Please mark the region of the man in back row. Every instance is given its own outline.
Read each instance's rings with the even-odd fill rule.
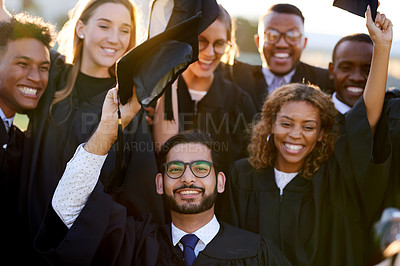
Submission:
[[[258,65],[249,65],[235,60],[234,66],[222,65],[220,70],[224,72],[224,75],[245,90],[250,94],[255,104],[258,111],[261,111],[262,107],[267,95],[280,86],[288,83],[299,82],[310,83],[318,86],[324,91],[331,93],[331,83],[329,79],[328,70],[312,66],[300,61],[301,55],[306,46],[307,42],[304,31],[304,18],[301,11],[297,7],[290,4],[277,4],[270,7],[266,13],[259,19],[258,30],[258,34],[255,35],[254,39],[262,60],[262,66]]]

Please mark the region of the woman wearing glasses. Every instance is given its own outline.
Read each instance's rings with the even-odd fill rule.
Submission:
[[[345,132],[338,137],[335,119],[337,112],[329,97],[316,86],[295,83],[284,85],[270,94],[264,104],[260,121],[253,128],[251,142],[249,146],[250,158],[236,161],[228,178],[221,217],[225,221],[267,237],[278,245],[293,265],[366,265],[366,245],[369,235],[369,227],[377,216],[385,194],[391,157],[385,118],[381,117],[386,85],[387,73],[392,37],[392,24],[384,15],[378,14],[374,23],[371,17],[371,12],[367,11],[367,27],[374,44],[372,64],[363,96],[346,116]]]
[[[222,153],[223,163],[222,170],[227,173],[230,163],[235,160],[246,156],[246,148],[247,144],[245,132],[256,111],[249,95],[231,82],[223,78],[220,73],[215,71],[223,57],[229,57],[232,50],[233,36],[232,24],[230,16],[224,8],[220,5],[220,13],[218,18],[205,30],[199,36],[199,60],[189,66],[172,86],[172,99],[174,111],[174,121],[164,121],[164,99],[160,99],[156,108],[153,131],[156,146],[160,147],[165,140],[183,130],[199,129],[208,133],[220,144],[220,149]]]

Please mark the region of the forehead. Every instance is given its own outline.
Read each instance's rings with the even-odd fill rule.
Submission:
[[[317,108],[310,103],[309,102],[301,101],[291,101],[293,102],[289,102],[282,105],[280,110],[277,115],[277,119],[284,118],[289,118],[294,120],[303,121],[314,121],[319,123],[320,119],[320,114],[318,108]]]
[[[372,57],[373,49],[373,45],[369,43],[357,41],[345,41],[341,43],[340,43],[336,50],[335,59],[336,60],[340,62],[341,61],[348,61],[357,63],[359,62],[367,64],[370,64]]]
[[[116,3],[105,3],[101,5],[100,5],[94,10],[92,15],[89,20],[94,20],[103,19],[111,21],[117,23],[122,23],[130,25],[131,23],[131,18],[130,13],[126,6],[122,4]]]
[[[203,31],[200,35],[201,36],[208,39],[226,39],[228,38],[227,34],[227,28],[225,24],[221,21],[219,20],[215,20],[212,24]]]
[[[297,29],[301,31],[303,31],[304,27],[303,23],[300,17],[296,15],[292,14],[289,14],[273,12],[265,16],[264,21],[264,29],[267,29],[272,28],[277,29],[281,31],[286,31],[292,29]]]
[[[7,58],[11,60],[17,57],[25,57],[31,60],[36,61],[40,63],[45,62],[50,62],[50,58],[49,49],[42,43],[38,40],[33,38],[21,38],[16,40],[10,41],[7,46],[6,52],[4,54],[3,59]]]
[[[211,152],[209,148],[203,144],[197,143],[183,143],[185,144],[180,144],[176,145],[171,149],[167,155],[166,162],[177,160],[188,162],[196,160],[203,160],[212,161],[211,154]]]

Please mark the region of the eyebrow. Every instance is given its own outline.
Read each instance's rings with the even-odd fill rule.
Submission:
[[[29,57],[25,56],[16,56],[15,59],[22,59],[30,61],[31,61],[33,60]],[[49,64],[50,66],[50,61],[46,61],[48,60],[41,62],[41,64]]]
[[[111,23],[113,22],[109,19],[105,18],[100,18],[96,21],[103,21]],[[123,25],[130,27],[131,27],[131,24],[123,23]]]
[[[294,119],[292,119],[292,118],[285,115],[283,115],[277,118],[285,118],[289,120],[294,121]],[[317,124],[319,123],[315,120],[306,120],[302,122],[305,123],[312,122]]]

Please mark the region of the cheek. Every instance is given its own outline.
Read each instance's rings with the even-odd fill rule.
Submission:
[[[124,35],[120,37],[121,43],[126,53],[126,51],[128,48],[130,43],[131,37],[131,35]]]

